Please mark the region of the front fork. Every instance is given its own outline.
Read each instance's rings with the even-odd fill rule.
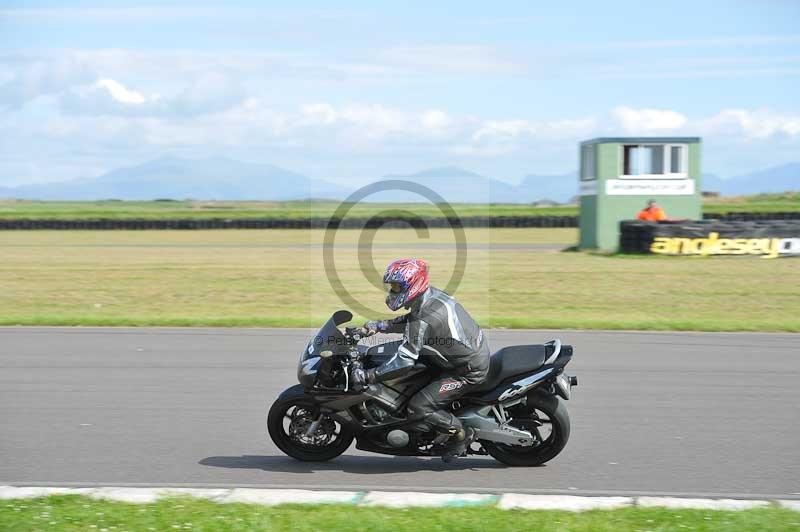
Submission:
[[[323,418],[321,410],[316,419],[312,421],[312,422],[308,427],[305,432],[306,437],[311,437],[315,435]]]

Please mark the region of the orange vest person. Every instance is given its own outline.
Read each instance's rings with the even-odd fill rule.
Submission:
[[[663,221],[667,219],[667,218],[663,210],[657,206],[655,200],[649,200],[646,207],[639,211],[636,217],[638,220],[654,222]]]

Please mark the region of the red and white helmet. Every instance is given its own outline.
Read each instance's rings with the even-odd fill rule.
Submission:
[[[429,287],[428,268],[427,264],[423,259],[405,258],[393,261],[387,266],[383,278],[387,288],[386,304],[393,311],[410,304],[417,296],[425,291]]]

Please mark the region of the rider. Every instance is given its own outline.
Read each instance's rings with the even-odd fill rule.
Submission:
[[[395,356],[380,366],[369,370],[355,369],[352,376],[355,385],[365,385],[399,377],[411,369],[418,360],[426,365],[441,368],[441,375],[414,395],[408,402],[408,417],[436,430],[440,435],[434,442],[447,444],[442,458],[446,461],[464,454],[474,435],[473,429],[464,429],[459,419],[446,409],[453,400],[465,394],[473,387],[485,381],[489,368],[489,348],[480,328],[462,306],[451,296],[429,284],[427,263],[420,259],[409,258],[392,261],[385,270],[383,281],[387,287],[386,305],[393,311],[404,308],[411,312],[390,320],[365,322],[364,327],[370,334],[404,332],[404,339]]]

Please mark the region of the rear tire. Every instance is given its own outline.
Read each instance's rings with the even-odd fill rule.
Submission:
[[[345,451],[351,444],[354,438],[353,432],[346,426],[334,420],[327,414],[320,412],[319,407],[303,395],[294,393],[292,397],[282,397],[272,405],[268,413],[267,426],[271,439],[280,450],[292,458],[303,461],[326,461],[337,457]],[[313,419],[322,418],[318,431],[311,439],[319,438],[319,444],[301,441],[307,436],[298,435],[298,428],[304,427]]]
[[[532,412],[541,411],[548,417],[551,425],[551,433],[540,443],[532,447],[515,446],[500,444],[488,441],[481,441],[482,445],[493,458],[509,466],[526,467],[541,465],[551,460],[561,452],[567,443],[570,433],[570,420],[564,401],[556,396],[530,395],[527,401],[527,405],[512,413],[511,425],[528,429],[524,425],[526,420],[523,416],[528,415],[527,421],[533,418]]]

